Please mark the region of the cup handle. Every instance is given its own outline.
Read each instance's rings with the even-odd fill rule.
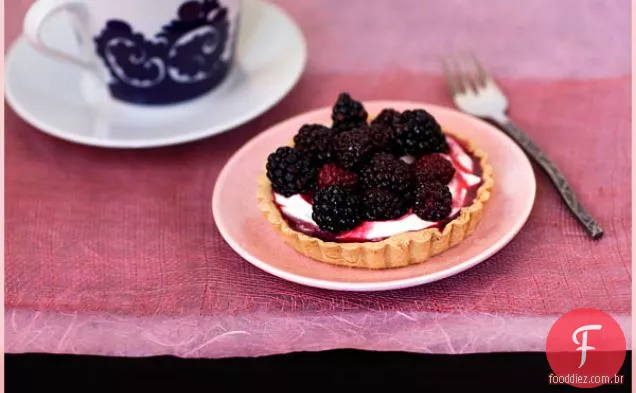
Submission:
[[[84,68],[93,69],[95,64],[91,61],[50,47],[43,42],[40,36],[41,28],[50,17],[61,11],[66,10],[78,17],[78,21],[86,20],[87,16],[85,5],[76,0],[38,0],[31,5],[26,14],[23,24],[23,32],[28,41],[37,49],[53,57],[64,60]],[[86,39],[86,31],[83,30],[79,31],[82,46]]]

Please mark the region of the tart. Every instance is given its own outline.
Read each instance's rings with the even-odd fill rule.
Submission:
[[[346,93],[341,93],[333,107],[331,124],[304,124],[287,145],[279,147],[269,155],[258,181],[257,197],[259,209],[288,246],[305,256],[328,264],[365,269],[390,269],[421,263],[457,245],[474,232],[480,221],[494,185],[493,171],[486,153],[472,141],[442,127],[432,115],[420,108],[399,112],[389,107],[370,117],[362,104]]]

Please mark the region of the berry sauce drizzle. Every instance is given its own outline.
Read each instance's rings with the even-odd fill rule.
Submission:
[[[409,220],[417,220],[421,224],[419,228],[401,231],[401,233],[428,228],[438,228],[442,230],[450,222],[459,216],[462,208],[472,204],[482,183],[482,170],[479,160],[467,151],[461,142],[447,135],[447,140],[451,149],[450,153],[446,155],[456,169],[456,173],[449,186],[453,194],[452,212],[446,219],[436,222],[428,222],[420,220],[410,209],[403,217],[392,220],[381,221],[382,225],[389,225],[393,223],[398,226]],[[309,222],[305,219],[298,218],[287,213],[283,204],[279,203],[277,195],[274,193],[274,199],[285,220],[292,229],[298,232],[330,242],[348,243],[355,242],[374,242],[381,241],[391,236],[374,236],[373,231],[379,222],[364,221],[357,227],[344,233],[336,234],[321,230],[313,221]],[[312,194],[300,195],[305,204],[312,204]],[[476,176],[480,180],[471,182],[467,179],[475,180]]]

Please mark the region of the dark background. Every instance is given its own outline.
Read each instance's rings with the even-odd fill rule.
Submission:
[[[125,392],[187,392],[194,391],[217,392],[233,392],[247,390],[304,392],[311,388],[334,391],[352,388],[355,393],[365,390],[378,391],[465,392],[500,387],[507,392],[512,388],[527,388],[522,391],[579,391],[575,387],[548,385],[548,377],[551,371],[544,353],[505,353],[462,355],[428,355],[393,352],[370,352],[354,350],[336,350],[312,353],[298,353],[256,358],[200,359],[183,359],[172,357],[128,358],[35,354],[9,355],[5,357],[6,392],[52,392],[56,390],[90,392],[98,391]],[[620,374],[624,375],[624,385],[602,386],[592,391],[631,391],[631,351],[628,352]]]

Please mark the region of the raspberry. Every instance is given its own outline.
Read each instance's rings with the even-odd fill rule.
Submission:
[[[314,186],[317,174],[317,170],[314,166],[310,157],[291,147],[280,147],[268,156],[266,167],[268,179],[271,181],[273,190],[287,197],[299,193],[305,193],[312,190]]]
[[[445,153],[450,150],[440,126],[433,116],[421,109],[415,110],[408,110],[402,113],[399,122],[396,127],[395,134],[397,143],[406,153],[416,156],[439,152]]]
[[[375,148],[374,144],[366,128],[357,128],[339,133],[335,135],[332,144],[333,154],[336,160],[343,168],[351,170],[355,169],[366,163],[371,157]]]
[[[447,186],[435,181],[421,184],[417,189],[415,193],[415,198],[413,212],[419,217],[427,221],[439,221],[447,217],[451,213],[452,207],[452,194]]]
[[[364,210],[365,219],[370,220],[387,220],[399,218],[407,213],[408,205],[399,196],[383,189],[375,188],[366,191],[362,197],[362,203]]]
[[[296,148],[299,151],[307,154],[318,163],[323,163],[329,161],[331,158],[331,143],[333,135],[333,130],[320,124],[306,124],[301,127],[299,131],[294,137],[294,144]]]
[[[376,188],[382,188],[400,195],[405,193],[412,188],[413,182],[412,174],[408,164],[388,153],[381,152],[375,154],[371,160],[360,172],[360,181],[363,187],[367,189]]]
[[[424,156],[415,161],[411,166],[416,182],[420,184],[435,180],[445,185],[451,181],[455,173],[455,169],[449,161],[439,154],[433,154]]]
[[[312,217],[320,229],[332,233],[338,233],[353,229],[361,223],[362,219],[359,197],[352,192],[340,186],[333,185],[320,189],[315,193],[313,201],[313,210]]]
[[[332,163],[324,164],[318,174],[318,188],[324,188],[334,184],[345,188],[355,188],[358,182],[358,178],[357,174],[345,170]]]
[[[333,128],[338,131],[345,131],[365,125],[367,121],[368,114],[363,105],[359,102],[353,99],[348,93],[344,92],[344,93],[339,94],[338,98],[332,109],[332,114]]]

